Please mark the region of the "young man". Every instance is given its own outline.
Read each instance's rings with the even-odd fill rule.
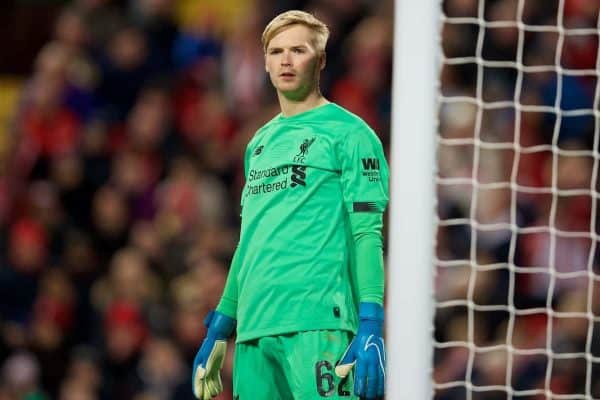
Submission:
[[[222,391],[220,373],[228,339],[238,324],[234,366],[234,400],[348,399],[359,397],[370,399],[382,398],[384,392],[385,354],[382,335],[384,280],[382,248],[382,215],[388,200],[388,169],[380,141],[363,120],[324,98],[319,90],[319,75],[325,64],[325,47],[329,33],[328,28],[311,14],[299,11],[288,11],[274,18],[266,27],[262,37],[266,68],[279,99],[281,113],[260,129],[248,144],[245,156],[246,181],[241,200],[242,218],[240,239],[219,306],[205,320],[208,333],[195,359],[192,378],[194,394],[198,399],[211,399]]]

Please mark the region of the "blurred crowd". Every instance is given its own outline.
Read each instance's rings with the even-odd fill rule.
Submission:
[[[600,259],[597,199],[600,189],[597,178],[600,132],[599,109],[600,93],[598,49],[599,44],[600,2],[596,0],[564,0],[489,1],[465,0],[446,0],[443,4],[446,21],[442,26],[442,46],[445,59],[463,58],[461,62],[445,61],[441,70],[439,121],[438,214],[441,221],[437,234],[436,298],[438,302],[435,323],[435,400],[480,399],[490,400],[503,399],[600,398]],[[472,22],[452,20],[463,17],[474,18]],[[451,96],[464,96],[462,101],[452,101]]]
[[[330,26],[332,34],[321,84],[325,96],[365,118],[389,149],[393,1],[389,0],[75,0],[63,3],[51,17],[52,32],[31,62],[31,73],[19,78],[15,103],[0,102],[0,115],[9,115],[0,142],[0,400],[192,400],[189,379],[192,360],[204,334],[203,317],[218,302],[239,230],[239,198],[243,180],[242,152],[254,131],[278,112],[277,100],[265,74],[260,39],[263,27],[277,13],[294,7],[312,11]],[[436,400],[466,399],[466,380],[476,387],[472,399],[503,400],[510,385],[515,399],[546,400],[545,394],[518,395],[528,390],[545,389],[555,393],[600,396],[600,255],[597,243],[597,165],[600,137],[598,72],[599,0],[486,0],[482,10],[485,21],[518,21],[528,26],[562,26],[566,31],[530,29],[520,38],[518,27],[442,22],[441,48],[445,58],[478,57],[487,62],[518,61],[526,68],[517,69],[518,64],[445,63],[441,69],[438,162],[438,215],[442,223],[437,232],[436,298],[439,305],[454,300],[471,302],[436,309],[434,375]],[[442,7],[447,17],[479,17],[479,0],[445,0]],[[477,108],[474,102],[443,100],[451,96],[462,96],[488,103],[513,102],[505,106]],[[231,399],[231,351],[224,372],[226,390],[220,399]],[[515,101],[524,106],[559,106],[564,113],[533,107],[517,110]],[[478,187],[453,178],[473,178],[488,186]]]
[[[387,149],[389,138],[393,1],[322,0],[302,1],[220,0],[101,0],[16,2],[18,8],[52,4],[57,12],[50,14],[52,32],[31,62],[31,73],[17,78],[15,102],[0,101],[6,120],[0,145],[0,400],[192,400],[190,380],[192,360],[205,332],[203,317],[218,302],[239,231],[239,199],[243,181],[243,151],[254,131],[278,113],[276,98],[265,73],[260,37],[265,24],[278,13],[294,7],[312,11],[329,25],[332,30],[322,88],[326,96],[362,116],[379,134]],[[224,369],[225,391],[220,399],[231,399],[231,356]],[[19,46],[18,42],[3,37],[4,45]]]

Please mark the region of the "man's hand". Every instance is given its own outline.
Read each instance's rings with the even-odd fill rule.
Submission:
[[[338,363],[335,369],[336,374],[342,378],[346,377],[356,364],[354,388],[355,394],[361,398],[374,399],[383,397],[385,384],[385,351],[382,333],[384,312],[382,306],[376,303],[361,303],[359,307],[359,326],[357,334]]]
[[[227,340],[231,335],[235,326],[235,320],[217,311],[211,311],[205,318],[204,323],[208,330],[205,338],[194,360],[192,376],[192,386],[195,397],[201,400],[209,400],[216,396],[223,391],[223,387],[220,373],[226,353],[227,345]]]

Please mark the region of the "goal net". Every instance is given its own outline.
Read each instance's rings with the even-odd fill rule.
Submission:
[[[436,230],[433,398],[437,400],[506,399],[600,399],[600,246],[598,165],[600,156],[600,60],[599,54],[600,0],[446,0],[442,2],[437,144],[437,226]]]

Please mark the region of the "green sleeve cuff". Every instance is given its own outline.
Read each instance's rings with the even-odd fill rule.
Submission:
[[[233,319],[237,319],[236,315],[237,307],[237,301],[232,301],[232,300],[225,297],[222,297],[219,303],[216,308],[217,311]]]

